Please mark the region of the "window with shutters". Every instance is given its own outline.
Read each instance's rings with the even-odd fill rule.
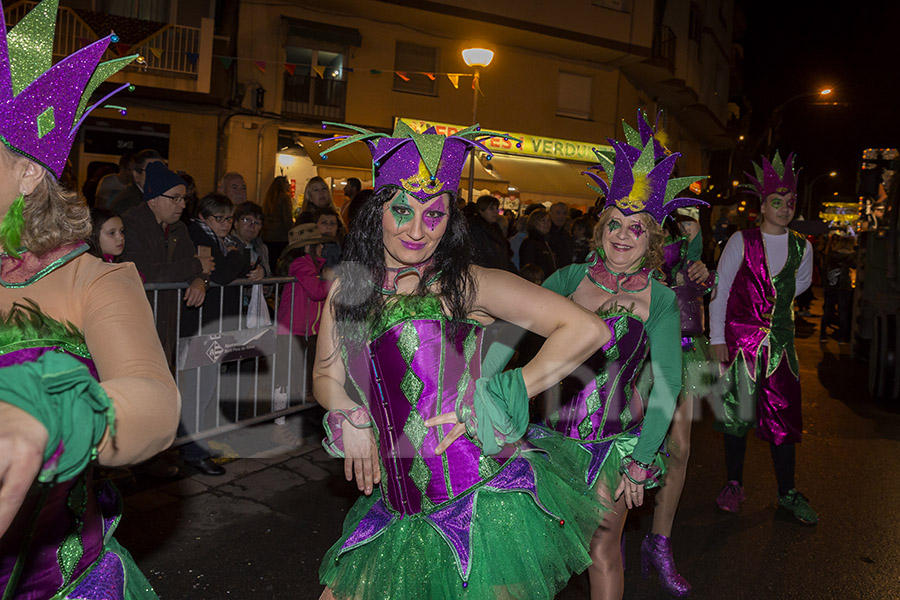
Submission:
[[[439,58],[439,48],[405,42],[397,41],[395,48],[395,56],[393,80],[393,91],[433,96],[438,96],[438,82],[435,74],[438,70]]]

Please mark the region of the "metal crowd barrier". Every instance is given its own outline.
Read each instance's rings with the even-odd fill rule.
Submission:
[[[197,309],[186,308],[183,298],[186,283],[153,283],[144,285],[159,333],[182,398],[182,425],[174,445],[180,445],[311,409],[318,405],[306,395],[311,386],[311,373],[307,366],[308,354],[314,351],[314,338],[293,335],[294,305],[292,301],[289,323],[277,323],[276,316],[283,294],[289,293],[296,280],[292,277],[272,277],[254,281],[246,279],[237,280],[226,286],[211,285],[203,305]],[[248,312],[250,297],[263,292],[268,322],[256,322]]]

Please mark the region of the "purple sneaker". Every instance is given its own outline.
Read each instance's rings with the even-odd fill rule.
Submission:
[[[744,490],[739,482],[732,480],[727,482],[720,492],[717,499],[717,504],[719,509],[726,512],[733,513],[739,512],[741,503],[745,498]]]

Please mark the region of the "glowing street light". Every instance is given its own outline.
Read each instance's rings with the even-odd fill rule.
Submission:
[[[466,65],[474,69],[473,92],[473,111],[472,124],[478,123],[477,116],[478,97],[480,90],[480,69],[489,66],[493,59],[494,52],[488,49],[482,48],[470,48],[462,50],[462,56]],[[476,158],[473,150],[470,154],[470,161],[468,194],[467,203],[473,202],[474,182],[474,165]]]
[[[483,48],[470,48],[462,51],[463,59],[467,66],[476,68],[483,68],[489,66],[492,61],[494,54],[491,50]]]

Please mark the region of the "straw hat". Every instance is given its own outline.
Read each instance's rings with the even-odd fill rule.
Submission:
[[[286,252],[295,248],[304,247],[308,245],[324,244],[337,241],[333,237],[323,235],[319,230],[315,223],[306,223],[295,226],[288,232],[289,243],[285,251]]]

